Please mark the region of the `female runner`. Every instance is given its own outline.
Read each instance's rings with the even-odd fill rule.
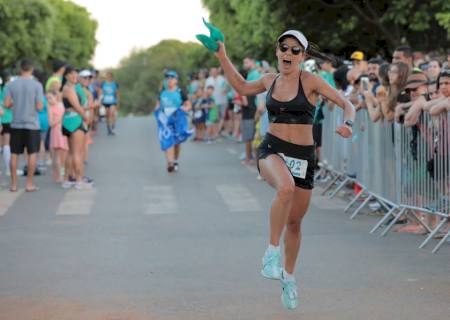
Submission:
[[[218,41],[219,49],[215,54],[219,61],[229,82],[238,93],[245,96],[253,96],[268,90],[266,103],[270,123],[268,133],[258,148],[257,155],[257,163],[261,176],[277,191],[270,210],[270,242],[263,259],[262,275],[267,278],[280,280],[282,289],[281,301],[288,310],[298,307],[298,296],[294,274],[295,266],[301,243],[301,225],[309,204],[312,192],[314,175],[315,149],[312,131],[313,118],[317,97],[322,95],[344,109],[344,124],[335,131],[344,138],[351,137],[355,111],[353,105],[321,78],[300,69],[299,66],[308,54],[314,54],[309,48],[307,39],[300,31],[290,30],[279,36],[276,52],[279,74],[269,73],[255,81],[246,81],[235,68],[227,56],[224,44]],[[281,267],[280,239],[285,226],[284,244],[285,248],[284,268]]]

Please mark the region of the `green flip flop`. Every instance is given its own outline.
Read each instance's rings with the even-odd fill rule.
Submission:
[[[207,22],[204,18],[202,18],[205,25],[209,30],[210,32],[210,36],[214,41],[218,41],[225,42],[225,38],[222,32],[216,27],[212,24]]]
[[[209,51],[213,53],[217,52],[217,51],[219,47],[216,41],[215,41],[208,36],[203,34],[197,34],[196,37]]]

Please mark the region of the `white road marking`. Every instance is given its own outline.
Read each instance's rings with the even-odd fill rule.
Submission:
[[[228,148],[226,149],[230,154],[235,155],[237,154],[237,151],[235,149],[231,148]]]
[[[240,212],[257,211],[262,210],[260,203],[258,201],[247,188],[239,184],[226,184],[222,185],[217,185],[216,188],[218,192],[221,196],[223,200],[231,212]]]
[[[152,215],[159,214],[174,214],[179,212],[177,202],[173,188],[170,186],[144,186],[143,190],[144,210],[144,214]]]
[[[4,191],[0,191],[0,216],[4,216],[11,206],[13,205],[17,198],[18,198],[22,195],[24,191],[22,190],[15,192],[11,192],[8,190],[2,190]]]
[[[92,189],[80,190],[69,190],[65,195],[57,210],[57,215],[90,215],[94,202],[96,193],[96,189]]]

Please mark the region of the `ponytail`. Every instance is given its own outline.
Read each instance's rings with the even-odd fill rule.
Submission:
[[[337,65],[337,59],[333,56],[329,56],[320,51],[320,49],[318,45],[314,43],[310,42],[309,43],[308,47],[306,51],[306,55],[305,59],[311,58],[315,59],[314,58],[327,61],[331,61],[333,65]]]

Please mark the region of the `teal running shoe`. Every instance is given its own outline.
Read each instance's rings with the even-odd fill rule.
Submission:
[[[266,250],[266,251],[262,260],[263,268],[262,266],[261,275],[264,277],[269,279],[278,280],[281,278],[281,255],[279,251],[270,250]]]
[[[284,307],[290,310],[292,310],[298,307],[299,303],[298,299],[297,288],[295,281],[296,280],[283,280],[281,277],[281,283],[282,291],[281,300]]]

